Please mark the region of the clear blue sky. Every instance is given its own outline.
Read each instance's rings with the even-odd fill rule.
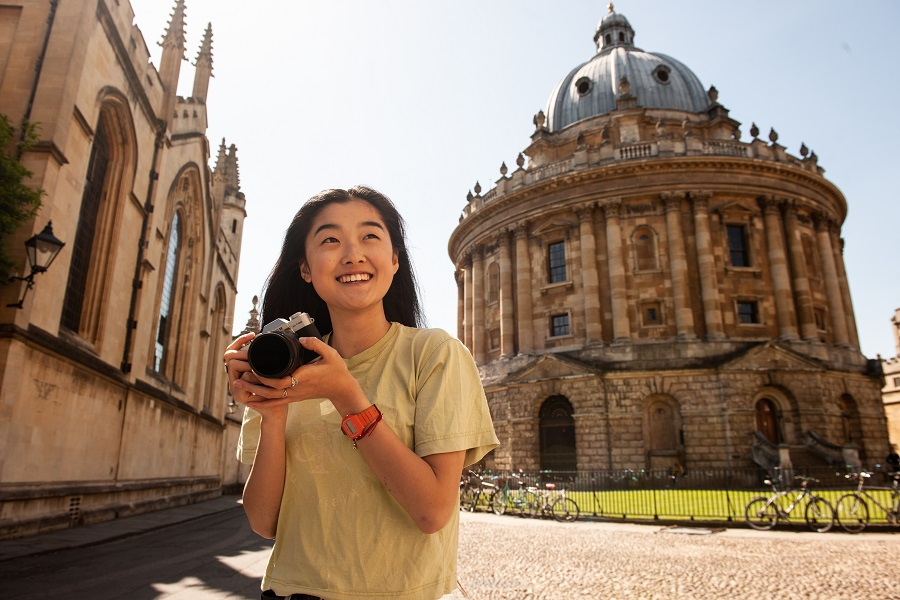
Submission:
[[[237,146],[242,186],[247,208],[234,330],[242,329],[252,302],[276,258],[285,226],[304,199],[325,188],[365,183],[391,196],[406,219],[429,324],[456,333],[456,287],[446,246],[469,191],[478,180],[486,192],[498,178],[501,161],[510,165],[528,144],[534,113],[544,108],[553,86],[570,70],[594,55],[593,32],[608,3],[591,0],[460,0],[452,2],[413,0],[270,0],[253,4],[244,0],[186,0],[188,61],[182,64],[181,95],[190,95],[194,61],[207,23],[213,26],[214,75],[208,96],[209,133],[214,155],[221,139]],[[720,101],[741,124],[744,141],[755,121],[765,137],[773,126],[790,153],[797,155],[801,141],[817,153],[826,177],[842,190],[850,208],[843,230],[845,258],[864,355],[895,356],[890,320],[900,303],[897,239],[900,234],[900,193],[893,174],[900,172],[894,147],[900,139],[900,79],[896,72],[896,35],[900,20],[900,2],[881,0],[854,2],[828,0],[729,2],[710,0],[621,0],[614,8],[630,20],[638,48],[670,55],[693,70],[705,86],[716,85]],[[138,25],[158,66],[159,43],[175,3],[171,0],[132,0]]]

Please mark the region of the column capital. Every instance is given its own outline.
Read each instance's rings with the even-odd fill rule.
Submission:
[[[609,217],[618,217],[622,202],[622,199],[619,197],[607,199],[599,204],[603,209],[606,216]]]
[[[835,223],[834,219],[827,213],[820,211],[815,211],[811,215],[816,231],[828,231],[832,229]]]
[[[712,196],[712,193],[708,191],[695,191],[689,193],[692,206],[697,213],[704,213],[708,211],[709,201]]]
[[[578,218],[580,223],[591,221],[593,218],[593,214],[596,203],[594,202],[587,202],[589,203],[575,207],[574,210]]]
[[[785,203],[785,199],[777,197],[773,195],[767,195],[758,197],[758,201],[765,214],[777,213],[780,212],[781,206]]]
[[[511,227],[511,229],[515,239],[526,239],[529,235],[529,230],[527,222],[514,223]]]
[[[682,202],[687,195],[683,192],[666,192],[659,195],[664,204],[664,210],[667,212],[676,210],[680,210]]]

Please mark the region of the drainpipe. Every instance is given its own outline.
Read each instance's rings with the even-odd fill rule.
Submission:
[[[148,246],[148,235],[150,219],[154,209],[153,198],[159,175],[157,170],[161,148],[163,147],[166,128],[166,123],[158,119],[154,150],[150,172],[146,199],[144,206],[145,213],[143,218],[141,234],[139,242],[131,295],[122,362],[120,368],[123,373],[127,374],[131,372],[132,365],[131,358],[133,354],[134,332],[137,326],[136,316],[138,295],[142,285],[141,272],[145,251]]]
[[[35,76],[20,128],[19,143],[17,147],[16,154],[17,159],[21,159],[21,148],[26,136],[26,125],[30,119],[42,68],[43,63],[45,58],[55,18],[58,0],[50,0],[50,11],[47,20],[47,27],[44,38],[41,51],[35,66]]]

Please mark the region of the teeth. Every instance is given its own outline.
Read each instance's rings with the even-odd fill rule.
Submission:
[[[367,281],[371,278],[369,274],[353,274],[340,277],[339,280],[340,282],[345,283],[361,281]]]

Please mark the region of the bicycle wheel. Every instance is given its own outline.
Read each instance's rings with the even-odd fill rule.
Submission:
[[[492,511],[497,515],[503,515],[506,511],[508,499],[507,494],[502,491],[497,491],[491,498],[490,502]]]
[[[540,509],[541,501],[535,493],[528,491],[526,491],[523,497],[522,512],[523,517],[531,518],[534,517],[540,513]]]
[[[566,498],[560,497],[555,500],[551,507],[551,513],[556,521],[567,522],[573,522],[579,518],[579,508],[576,502],[570,498]]]
[[[814,531],[824,533],[830,530],[834,523],[834,511],[830,503],[822,497],[811,497],[805,511],[805,518],[808,526]]]
[[[768,498],[762,497],[758,497],[751,500],[745,508],[745,519],[748,525],[757,530],[770,530],[776,526],[778,519],[778,515],[777,508],[773,502],[770,502]]]
[[[836,503],[835,511],[838,522],[845,531],[852,533],[857,533],[863,531],[866,527],[869,521],[869,511],[866,503],[858,493],[852,493],[841,496]]]
[[[477,500],[477,494],[474,490],[470,489],[465,489],[462,493],[460,499],[460,509],[465,510],[470,512],[474,512],[474,508]]]

